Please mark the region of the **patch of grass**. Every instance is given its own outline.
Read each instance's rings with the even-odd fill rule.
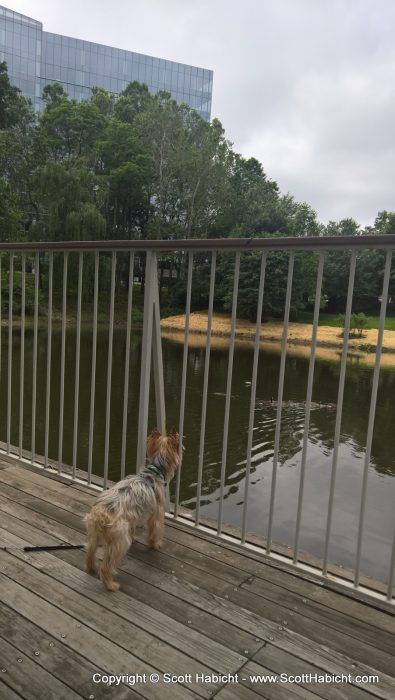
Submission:
[[[339,314],[331,314],[322,312],[319,317],[319,326],[339,327]],[[297,323],[313,323],[313,312],[305,311],[298,313]],[[366,316],[367,321],[366,330],[377,329],[379,322],[379,316]],[[385,329],[388,330],[395,331],[395,317],[387,317],[385,323]]]

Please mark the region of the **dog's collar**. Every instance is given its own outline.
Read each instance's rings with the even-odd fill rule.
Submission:
[[[166,474],[164,466],[157,460],[154,458],[150,464],[146,466],[146,470],[150,471],[151,472],[165,483],[166,483]]]
[[[166,480],[164,472],[165,471],[161,468],[151,464],[146,467],[146,471],[147,470],[154,473],[154,474],[165,482]]]

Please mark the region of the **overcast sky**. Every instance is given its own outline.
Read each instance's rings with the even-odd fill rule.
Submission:
[[[45,30],[212,69],[214,73],[212,116],[220,119],[234,148],[246,157],[255,156],[261,161],[268,176],[277,181],[283,193],[289,192],[297,199],[311,204],[323,222],[352,216],[363,225],[372,223],[379,209],[395,210],[395,0],[389,0],[205,0],[52,0],[2,0],[2,4],[43,22]]]

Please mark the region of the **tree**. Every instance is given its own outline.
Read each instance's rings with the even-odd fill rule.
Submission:
[[[92,100],[79,102],[69,100],[67,94],[60,84],[55,83],[44,88],[42,99],[46,103],[46,107],[40,119],[37,134],[37,139],[42,167],[49,161],[59,161],[72,158],[84,158],[86,165],[90,167],[94,166],[96,154],[95,147],[98,140],[106,128],[108,118],[99,108],[97,93]]]
[[[34,228],[35,238],[49,240],[79,240],[101,238],[105,231],[105,220],[97,209],[94,202],[95,182],[95,176],[77,162],[69,161],[63,163],[53,162],[40,169],[36,177],[36,186],[39,197],[42,214],[41,218]]]
[[[222,124],[215,118],[211,124],[206,123],[195,111],[183,104],[183,114],[184,124],[178,175],[180,196],[180,220],[183,224],[182,235],[186,238],[205,237],[215,232],[216,222],[221,213],[226,205],[227,185],[230,169],[230,144],[225,140]]]
[[[0,62],[0,130],[8,129],[10,127],[14,126],[21,116],[24,111],[28,109],[29,103],[21,94],[19,89],[12,85],[9,80],[7,66],[6,62]]]
[[[360,225],[352,218],[341,219],[339,222],[329,221],[327,225],[322,228],[322,235],[327,236],[346,236],[344,235],[354,236],[361,235],[362,233]]]
[[[140,139],[131,125],[113,117],[108,123],[101,137],[97,143],[97,158],[96,171],[104,195],[102,212],[107,221],[107,229],[109,237],[120,238],[131,238],[143,236],[148,217],[150,172],[148,158]]]
[[[33,194],[30,185],[30,175],[32,168],[33,144],[33,136],[35,125],[35,119],[30,102],[21,95],[19,90],[10,84],[6,65],[3,61],[0,65],[0,177],[2,181],[1,190],[3,226],[9,230],[3,234],[9,239],[28,230],[34,217],[35,205]]]
[[[327,310],[331,312],[343,311],[345,307],[347,295],[350,265],[350,250],[337,250],[328,252],[325,261],[323,283],[323,291],[328,297],[328,301]],[[354,219],[348,218],[338,222],[330,221],[323,229],[323,236],[340,236],[351,235],[355,236],[360,235],[360,227]]]
[[[395,234],[395,212],[389,212],[384,210],[379,212],[375,220],[373,228],[369,228],[369,233],[384,234]]]
[[[115,102],[114,110],[116,118],[122,121],[130,124],[134,124],[138,115],[147,111],[154,98],[149,92],[148,88],[145,84],[141,84],[136,81],[132,81],[127,86],[120,94],[118,98]]]
[[[289,265],[289,252],[277,251],[267,254],[263,306],[263,317],[283,317]],[[239,285],[238,306],[238,316],[255,321],[257,310],[257,303],[262,254],[257,252],[243,254],[241,259]],[[309,299],[314,295],[318,258],[317,254],[305,252],[295,255],[290,318],[296,320],[298,312],[305,307]],[[234,254],[225,254],[220,257],[218,268],[217,301],[227,313],[231,310],[234,273]],[[269,237],[267,234],[260,237]],[[282,235],[278,233],[273,237]]]
[[[22,212],[19,207],[16,194],[12,192],[9,183],[2,177],[0,177],[0,240],[3,242],[15,240],[21,229]]]
[[[352,327],[356,329],[359,333],[359,336],[362,337],[363,330],[367,327],[368,321],[366,315],[362,312],[361,312],[357,314],[353,314],[354,319],[353,317]]]
[[[350,328],[351,336],[353,331],[357,330],[359,334],[359,337],[362,337],[363,330],[368,326],[368,320],[366,316],[363,312],[357,313],[352,313],[350,317]],[[340,314],[337,319],[338,325],[344,329],[345,325],[345,314]]]
[[[237,235],[252,236],[266,232],[274,232],[279,229],[279,220],[278,216],[279,204],[279,192],[277,184],[266,177],[262,165],[254,158],[246,159],[236,153],[230,153],[231,162],[228,182],[226,203],[216,222],[215,229],[216,233],[222,236]]]

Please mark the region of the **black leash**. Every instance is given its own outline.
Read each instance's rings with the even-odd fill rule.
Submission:
[[[61,545],[39,546],[26,546],[22,547],[10,546],[4,546],[0,547],[1,550],[6,551],[18,550],[26,552],[43,551],[54,551],[59,550],[78,549],[82,549],[86,546],[84,545],[60,544]]]

